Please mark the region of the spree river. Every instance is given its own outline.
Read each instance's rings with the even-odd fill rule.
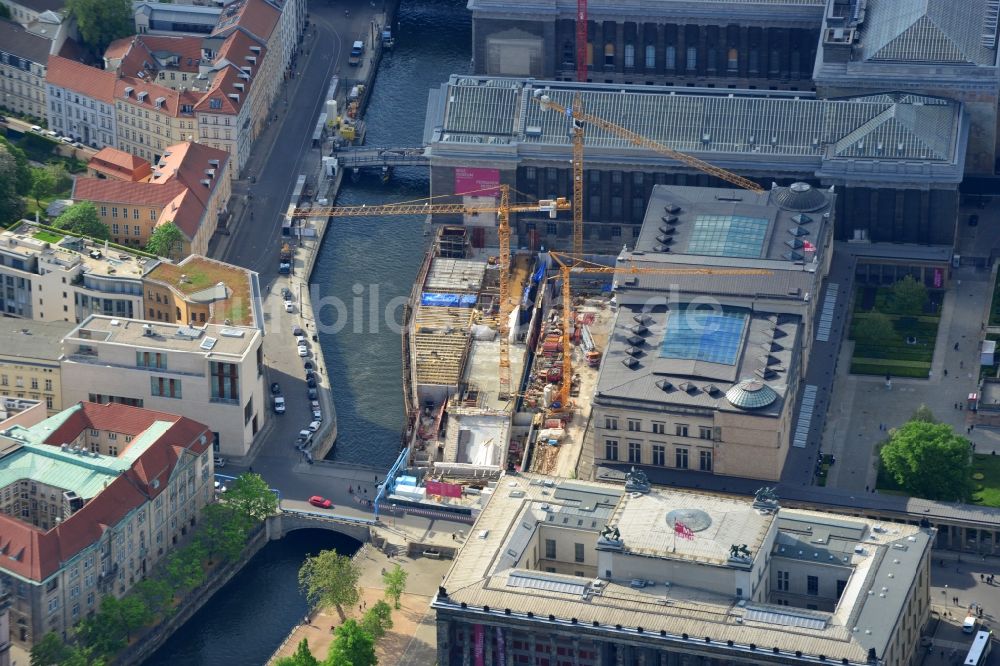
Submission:
[[[387,324],[385,313],[398,318],[400,298],[407,298],[429,239],[422,219],[410,217],[335,219],[326,235],[313,277],[323,293],[335,296],[350,304],[360,301],[364,314],[362,321],[352,320],[339,333],[320,336],[338,415],[338,442],[332,457],[348,462],[362,462],[387,468],[397,455],[403,421],[400,332]],[[296,531],[279,541],[267,544],[238,575],[146,661],[146,666],[250,665],[263,664],[307,611],[307,604],[297,587],[297,572],[306,555],[330,548],[352,555],[360,545],[351,539],[323,530]],[[404,0],[399,10],[395,49],[383,58],[365,118],[368,128],[366,143],[372,146],[420,146],[428,91],[454,73],[467,73],[470,60],[471,24],[464,0]],[[427,197],[429,187],[425,168],[398,169],[387,184],[376,174],[364,175],[356,184],[346,177],[337,204],[373,204]]]

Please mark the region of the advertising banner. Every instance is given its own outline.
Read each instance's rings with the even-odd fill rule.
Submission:
[[[454,191],[456,195],[470,194],[476,196],[499,196],[500,174],[499,169],[465,167],[455,167],[455,186]]]
[[[484,626],[477,624],[474,627],[474,654],[475,666],[484,666]]]

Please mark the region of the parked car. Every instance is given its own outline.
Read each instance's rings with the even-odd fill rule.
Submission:
[[[270,390],[273,395],[280,395],[282,391],[279,382],[274,382],[270,384]]]
[[[309,342],[308,341],[307,337],[304,335],[298,335],[296,336],[295,337],[297,346],[298,345],[305,345]]]
[[[312,361],[306,360],[304,363],[304,368],[307,372],[313,370],[315,366],[314,365]]]
[[[47,130],[43,132],[43,134],[53,139],[55,139],[59,136],[57,132],[51,130]]]
[[[311,400],[311,407],[314,412],[320,410],[320,404],[318,400]]]
[[[274,412],[277,414],[284,414],[286,410],[286,406],[284,397],[280,396],[275,396],[273,403]]]
[[[32,125],[30,128],[30,131],[38,133],[39,133],[43,132],[41,127],[36,125]]]
[[[314,388],[307,389],[307,398],[312,401],[317,400],[318,396],[318,391]]]
[[[297,325],[293,325],[291,330],[292,330],[293,337],[294,336],[299,337],[297,336],[302,336],[305,334],[303,330]]]
[[[297,352],[300,357],[308,357],[309,353],[308,347],[304,344],[299,344],[297,348]]]
[[[321,426],[321,421],[314,420],[309,424],[308,429],[311,433],[317,432]]]
[[[286,287],[282,287],[281,293],[283,300],[288,301],[292,300],[292,293],[290,289]]]
[[[284,304],[284,308],[285,312],[290,313],[294,312],[294,306],[292,302],[290,301],[285,301]]]
[[[226,459],[220,456],[214,456],[214,468],[219,469],[224,468],[226,464]]]
[[[316,388],[317,386],[317,382],[315,378],[316,377],[310,377],[308,378],[307,379],[307,384],[308,388]]]
[[[331,501],[321,496],[313,496],[308,499],[310,504],[316,507],[325,509],[329,509],[333,506]]]
[[[322,422],[323,419],[321,410],[315,409],[313,411],[313,418],[314,422]]]

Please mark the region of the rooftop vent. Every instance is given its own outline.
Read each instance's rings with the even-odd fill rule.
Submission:
[[[661,220],[665,223],[669,225],[675,225],[679,223],[679,218],[675,215],[664,215],[666,216],[661,216]]]
[[[677,205],[672,203],[667,203],[664,207],[665,212],[671,215],[675,215],[681,212],[681,208]]]
[[[625,339],[631,346],[636,347],[642,346],[645,342],[644,338],[637,335],[632,335]]]
[[[639,357],[645,353],[641,349],[634,347],[629,346],[624,350],[626,354],[632,357]]]
[[[649,333],[649,329],[644,325],[638,324],[631,327],[630,330],[633,334],[643,336]]]
[[[643,314],[639,315],[633,315],[633,321],[639,324],[648,325],[653,322],[653,317],[647,314]]]
[[[626,367],[630,369],[635,369],[638,365],[638,360],[630,356],[622,359],[622,364]]]

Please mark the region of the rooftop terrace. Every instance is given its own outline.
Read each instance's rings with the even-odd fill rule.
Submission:
[[[230,327],[211,324],[195,327],[159,322],[123,319],[97,315],[92,315],[82,322],[67,336],[66,341],[84,345],[93,343],[118,344],[141,348],[155,349],[202,354],[208,357],[242,357],[251,349],[260,333],[255,329],[234,326]]]

